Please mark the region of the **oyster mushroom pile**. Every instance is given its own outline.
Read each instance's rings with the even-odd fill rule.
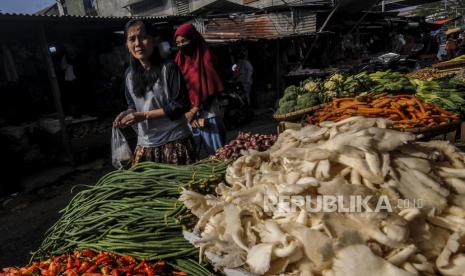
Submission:
[[[394,275],[465,275],[465,154],[457,150],[452,144],[442,141],[418,142],[413,134],[386,129],[388,123],[385,119],[353,117],[336,123],[324,122],[319,126],[308,126],[300,130],[288,130],[281,134],[273,147],[265,152],[249,151],[227,168],[226,181],[216,188],[217,195],[203,195],[187,190],[182,193],[181,200],[199,220],[194,230],[201,238],[197,242],[202,256],[206,251],[221,256],[222,260],[214,264],[218,268],[243,268],[257,275]],[[339,196],[343,198],[342,205],[347,206],[351,197],[362,198],[366,208],[342,212],[326,212],[316,209],[317,199],[322,196]],[[380,202],[392,208],[378,208]],[[304,203],[294,199],[306,199]],[[416,204],[399,204],[408,202]]]

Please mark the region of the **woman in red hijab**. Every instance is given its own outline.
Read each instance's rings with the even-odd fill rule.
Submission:
[[[186,81],[191,102],[193,108],[186,114],[187,120],[192,123],[194,135],[200,135],[206,147],[208,153],[212,154],[224,144],[225,130],[222,119],[222,114],[220,110],[216,95],[224,90],[224,86],[215,63],[213,55],[207,44],[201,35],[192,24],[187,23],[180,26],[175,33],[176,44],[179,49],[175,61],[180,67]]]

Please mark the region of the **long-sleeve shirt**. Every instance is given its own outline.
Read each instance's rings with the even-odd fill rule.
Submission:
[[[157,109],[163,109],[166,116],[159,118],[144,120],[137,124],[138,132],[138,145],[149,147],[155,147],[163,145],[170,142],[188,137],[191,133],[184,115],[190,108],[190,102],[185,82],[182,73],[177,65],[173,61],[168,61],[163,64],[158,78],[152,87],[148,88],[146,92],[143,96],[138,97],[134,94],[132,80],[133,74],[131,70],[127,71],[125,82],[125,93],[129,109],[133,109],[139,112],[145,112]]]
[[[253,67],[249,61],[244,59],[243,60],[239,60],[238,64],[240,72],[240,74],[238,80],[243,83],[246,84],[252,84],[253,80],[252,79],[253,71]]]

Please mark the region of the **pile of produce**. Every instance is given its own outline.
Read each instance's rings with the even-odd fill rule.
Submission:
[[[199,220],[194,230],[201,237],[196,243],[202,251],[223,257],[214,264],[221,269],[242,267],[258,275],[323,275],[346,276],[367,275],[400,276],[423,275],[465,275],[465,154],[446,141],[416,142],[414,134],[383,128],[389,123],[385,119],[353,117],[336,123],[326,122],[319,127],[312,125],[299,130],[288,130],[281,134],[273,147],[267,152],[253,152],[240,158],[227,168],[226,183],[219,185],[216,191],[219,196],[205,195],[185,190],[180,198]],[[321,211],[321,196],[338,197],[336,209],[346,208],[355,195],[360,197],[360,210],[340,212]]]
[[[418,97],[425,103],[434,103],[448,110],[456,112],[462,112],[465,108],[465,82],[459,79],[438,80],[452,75],[439,71],[437,69],[425,68],[406,75],[398,72],[386,71],[381,71],[370,74],[364,72],[346,77],[337,73],[324,80],[309,79],[301,83],[301,86],[291,86],[287,88],[283,97],[279,103],[279,107],[278,114],[283,114],[317,105],[317,104],[330,102],[333,98],[352,97],[363,94],[363,92],[396,94],[403,93],[412,94],[416,92]]]
[[[409,92],[414,93],[416,89],[415,88],[407,77],[401,73],[397,72],[387,71],[379,71],[369,75],[371,80],[372,80],[376,83],[371,89],[372,92],[376,92],[380,93],[384,92],[395,93],[401,92],[404,93]]]
[[[24,267],[20,268],[11,267],[2,269],[4,270],[0,275],[20,276],[33,275],[47,275],[51,276],[62,275],[104,276],[109,275],[115,276],[120,275],[146,275],[175,276],[187,276],[186,272],[181,272],[177,271],[163,261],[153,262],[143,261],[136,261],[133,257],[127,256],[118,256],[110,253],[100,252],[100,253],[90,250],[77,250],[72,253],[61,254],[45,261],[39,262],[34,262]]]
[[[108,174],[99,180],[97,184],[77,194],[65,209],[61,211],[62,216],[48,231],[40,248],[32,257],[43,259],[52,255],[58,255],[76,249],[89,249],[108,252],[124,256],[130,256],[140,260],[156,260],[165,259],[179,266],[177,259],[188,259],[197,255],[198,251],[182,237],[183,224],[195,223],[192,216],[178,199],[182,188],[205,192],[212,192],[217,185],[223,178],[228,163],[213,160],[209,160],[191,165],[182,166],[152,163],[153,162],[141,163],[128,170],[119,170]]]
[[[279,114],[286,114],[298,110],[313,106],[318,104],[318,94],[310,92],[304,88],[292,85],[286,88],[282,97],[279,102],[279,108],[277,112]],[[310,89],[310,84],[306,86]]]
[[[459,66],[462,65],[465,60],[465,55],[461,55],[453,59],[435,64],[434,63],[433,68],[438,68],[445,69],[450,68],[454,69]]]
[[[371,88],[374,84],[372,80],[367,72],[361,72],[360,74],[354,75],[349,76],[344,80],[342,88],[339,94],[338,93],[338,97],[348,97],[357,95],[363,92],[370,91]]]
[[[278,136],[274,135],[255,134],[240,132],[237,137],[226,145],[216,151],[215,155],[212,156],[211,159],[222,160],[236,159],[243,155],[240,153],[244,150],[250,150],[265,151],[269,149],[275,142]]]
[[[324,80],[313,79],[311,78],[304,81],[298,86],[292,85],[287,88],[279,102],[279,108],[276,114],[284,114],[329,102],[334,98],[351,97],[367,92],[379,93],[383,92],[396,93],[402,92],[406,93],[415,91],[415,88],[407,77],[400,73],[388,71],[382,71],[370,74],[366,72],[362,72],[356,75],[346,76],[336,73]]]
[[[434,80],[448,78],[453,76],[453,74],[445,72],[442,72],[437,69],[431,68],[422,68],[424,69],[417,70],[406,75],[408,77],[413,79],[424,80]]]
[[[465,82],[465,69],[461,69],[456,72],[455,73],[453,77],[453,79],[458,81]]]
[[[392,96],[381,95],[377,96],[371,96],[351,98],[343,98],[335,99],[324,107],[317,111],[312,115],[305,118],[309,124],[319,124],[325,121],[330,121],[337,122],[353,116],[376,117],[387,118],[395,123],[390,128],[405,129],[417,127],[432,127],[459,120],[460,116],[458,114],[447,111],[433,104],[424,104],[414,96],[408,95],[402,95]]]
[[[449,62],[464,61],[465,61],[465,55],[462,55],[458,56],[450,60],[449,61]]]
[[[461,112],[465,111],[465,83],[461,81],[456,80],[438,81],[425,81],[414,79],[411,81],[417,86],[417,90],[416,96],[424,102],[433,103],[442,107],[448,110],[456,112]]]

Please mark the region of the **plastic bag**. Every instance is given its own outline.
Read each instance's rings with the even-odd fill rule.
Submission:
[[[119,128],[112,128],[112,139],[111,143],[112,155],[112,164],[115,168],[120,169],[129,163],[133,159],[133,155],[128,143],[123,134]]]

